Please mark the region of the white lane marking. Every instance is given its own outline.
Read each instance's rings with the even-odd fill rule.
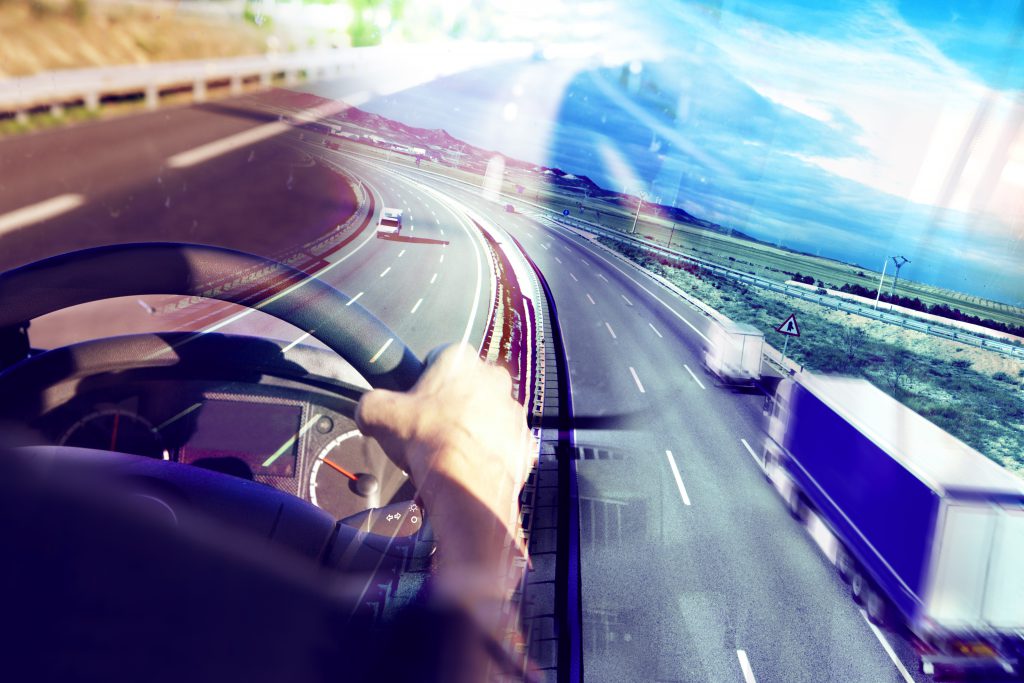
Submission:
[[[906,683],[914,683],[914,679],[897,656],[891,645],[880,630],[870,621],[865,610],[861,609],[860,612],[862,617],[868,625],[903,678]]]
[[[617,336],[608,322],[605,322],[604,324],[613,339],[617,339]]]
[[[283,353],[289,351],[303,341],[311,336],[311,332],[306,332],[284,347],[282,351]]]
[[[640,393],[646,393],[644,387],[641,382],[635,369],[630,365],[629,369],[632,376],[635,382]]]
[[[701,332],[688,320],[667,303],[642,284],[620,268],[605,256],[594,251],[590,252],[605,261],[608,265],[616,270],[661,304],[680,320],[694,331],[700,337],[706,342],[710,344],[712,341]],[[569,239],[559,233],[564,239]],[[585,259],[581,259],[585,263]]]
[[[564,245],[563,246],[563,247],[567,252],[572,253],[568,246]]]
[[[562,264],[562,262],[560,258],[556,256],[555,255],[555,260],[560,264]]]
[[[737,655],[745,683],[757,683],[755,678],[745,650],[737,649]]]
[[[609,281],[603,274],[599,273],[596,276],[603,280],[607,283],[609,283]]]
[[[706,388],[702,382],[686,364],[683,364],[683,366],[693,379],[698,385],[702,389]]]
[[[439,259],[439,263],[443,263],[444,261],[444,254],[441,254]]]
[[[591,304],[596,304],[596,303],[589,293],[587,293],[586,296],[588,300],[589,300]]]
[[[403,251],[402,249],[398,255],[398,258],[401,258],[406,252],[406,250],[404,248]]]
[[[578,278],[571,272],[570,271],[570,275],[574,281],[578,282]]]
[[[672,453],[670,450],[666,450],[666,455],[684,505],[688,506],[692,505],[684,485],[678,468]]]
[[[761,460],[756,453],[749,444],[744,438],[740,438],[740,441],[747,451],[759,466],[763,466]]]
[[[394,340],[394,338],[389,338],[377,352],[373,355],[369,361],[371,364],[376,362],[387,349],[391,344]]]
[[[586,266],[589,266],[588,260],[581,258],[581,262]]]
[[[550,249],[549,248],[549,246],[544,244],[539,245],[546,250]]]
[[[627,305],[632,306],[634,305],[629,298],[624,295],[625,294],[620,294],[620,296],[624,299],[627,304]]]
[[[84,203],[85,197],[79,194],[67,193],[0,215],[0,235],[32,224],[44,221],[77,208]]]
[[[410,314],[414,314],[417,310],[423,301],[423,298],[420,298],[416,303],[412,309],[411,308]]]
[[[648,323],[650,327],[659,338],[663,338],[662,334],[650,323]]]
[[[354,303],[361,297],[363,296],[364,292],[360,291],[344,305],[349,306]]]
[[[440,233],[443,237],[445,234],[445,232],[443,228],[440,229]]]
[[[391,267],[389,267],[380,273],[379,277],[382,278],[391,270]]]
[[[246,146],[253,145],[267,139],[284,133],[292,128],[289,124],[279,121],[255,127],[174,155],[168,158],[167,165],[173,168],[183,168],[192,166],[241,148]]]
[[[429,282],[429,284],[434,284],[437,278],[438,273],[434,273],[432,277]]]

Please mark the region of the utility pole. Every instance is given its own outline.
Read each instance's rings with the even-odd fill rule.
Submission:
[[[903,256],[894,256],[892,258],[894,262],[896,270],[893,283],[890,297],[891,299],[891,304],[890,309],[895,303],[895,298],[896,286],[898,282],[899,274],[901,267],[911,261]]]
[[[647,193],[641,192],[638,198],[638,205],[632,226],[629,234],[635,234],[636,227],[640,211],[644,200]]]

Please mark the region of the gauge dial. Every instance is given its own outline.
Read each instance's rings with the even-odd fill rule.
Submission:
[[[153,458],[169,459],[169,455],[156,429],[146,420],[133,412],[119,408],[107,408],[87,415],[69,427],[59,441],[59,445],[111,451],[140,455]]]
[[[323,447],[313,464],[310,477],[309,500],[338,519],[346,517],[366,509],[378,507],[391,501],[396,493],[409,482],[407,476],[391,463],[375,440],[366,438],[357,430],[352,430],[338,436]]]

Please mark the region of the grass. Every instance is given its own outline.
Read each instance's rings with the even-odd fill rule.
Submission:
[[[781,349],[783,338],[774,329],[793,311],[800,321],[802,336],[789,342],[787,356],[815,372],[844,374],[863,377],[996,462],[1024,477],[1024,363],[987,351],[875,321],[714,276],[667,265],[637,249],[608,240],[600,240],[645,267],[657,273],[734,320],[749,323],[764,331],[768,342]]]

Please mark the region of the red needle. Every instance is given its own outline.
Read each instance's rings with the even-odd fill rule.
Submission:
[[[357,481],[358,477],[336,464],[324,458],[323,462],[329,466],[336,470],[353,481]]]
[[[120,413],[115,412],[110,447],[110,451],[116,450],[116,444]]]

